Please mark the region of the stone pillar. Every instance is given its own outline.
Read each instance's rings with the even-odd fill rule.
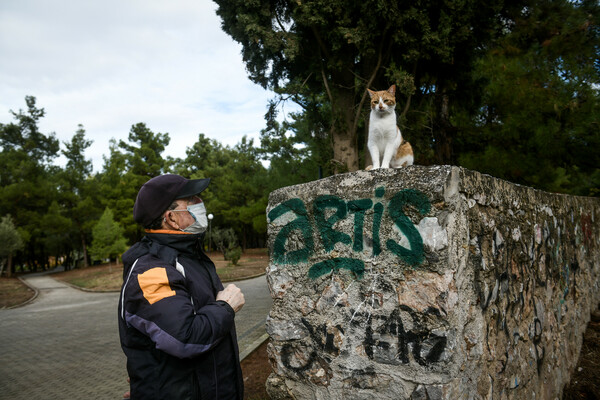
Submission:
[[[270,361],[274,370],[266,384],[272,399],[553,399],[560,395],[575,366],[590,313],[599,303],[600,249],[600,199],[548,194],[457,167],[446,166],[428,167],[415,166],[396,170],[359,171],[277,190],[271,194],[267,211],[270,260],[267,277],[274,303],[267,322]]]

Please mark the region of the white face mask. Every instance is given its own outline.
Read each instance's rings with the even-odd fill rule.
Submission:
[[[187,207],[187,211],[190,213],[195,220],[191,225],[181,230],[182,231],[195,234],[199,234],[205,232],[208,226],[208,221],[205,207],[203,202],[194,204]]]

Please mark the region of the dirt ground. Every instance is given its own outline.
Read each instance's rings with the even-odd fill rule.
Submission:
[[[245,393],[244,394],[244,399],[249,400],[268,400],[269,398],[266,391],[265,383],[272,370],[268,361],[267,350],[266,350],[268,342],[265,342],[252,353],[245,358],[241,364],[244,380]]]
[[[600,399],[600,306],[592,315],[585,333],[579,360],[569,385],[565,388],[563,400],[587,400]]]
[[[0,309],[16,306],[22,304],[34,296],[34,291],[28,287],[17,278],[6,278],[4,277],[0,279]]]

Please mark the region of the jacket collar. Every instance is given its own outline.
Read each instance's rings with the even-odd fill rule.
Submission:
[[[191,234],[186,232],[166,230],[147,230],[146,233],[145,239],[161,246],[166,246],[174,250],[180,254],[196,255],[202,252],[201,249],[201,244],[205,234]],[[155,254],[160,256],[160,252]]]
[[[175,260],[179,254],[198,255],[202,258],[203,253],[201,245],[203,240],[204,234],[191,234],[178,231],[156,230],[147,230],[146,235],[141,241],[135,244],[127,251],[123,254],[122,258],[125,265],[131,265],[138,258],[149,253],[161,259],[170,264],[175,265]]]

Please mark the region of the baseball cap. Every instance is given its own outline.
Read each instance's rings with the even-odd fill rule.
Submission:
[[[155,220],[161,216],[164,211],[177,199],[193,196],[198,194],[205,190],[209,184],[210,179],[187,179],[179,175],[173,174],[165,174],[153,178],[146,182],[139,190],[133,209],[134,220],[143,226],[148,226]]]

